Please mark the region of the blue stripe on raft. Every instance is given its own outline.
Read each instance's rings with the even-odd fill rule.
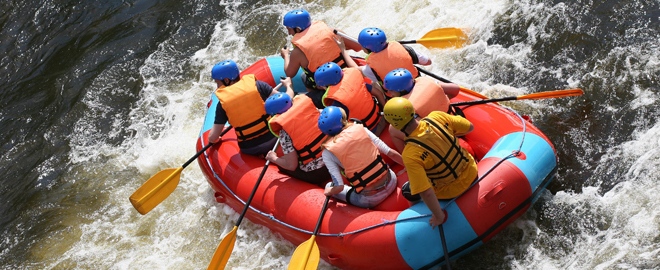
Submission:
[[[279,83],[279,77],[285,77],[286,75],[284,71],[284,62],[283,58],[279,57],[267,57],[266,59],[270,70],[276,84]],[[302,73],[302,69],[299,69],[295,77],[291,78],[292,83],[293,87],[295,93],[306,93],[307,91],[302,81],[301,77]],[[285,91],[285,88],[280,90]]]
[[[212,103],[210,107],[208,109],[207,114],[206,112],[204,123],[200,132],[200,136],[202,136],[202,134],[208,130],[210,130],[213,126],[215,118],[215,112],[217,105],[219,101],[217,97],[214,93],[210,94]]]
[[[521,141],[523,142],[522,147],[520,151],[525,155],[524,159],[514,158],[506,159],[510,162],[517,166],[525,175],[530,183],[531,188],[533,192],[540,188],[546,188],[542,184],[545,178],[554,171],[557,165],[556,156],[550,144],[540,136],[530,133],[516,132],[504,136],[497,141],[492,148],[483,158],[494,157],[505,158],[520,147]]]
[[[395,237],[399,251],[403,258],[410,267],[414,269],[418,269],[444,256],[444,252],[442,248],[441,240],[438,228],[433,229],[429,223],[430,216],[415,218],[421,215],[430,215],[430,211],[422,201],[401,212],[397,218],[395,225]],[[440,201],[442,207],[447,210],[450,217],[443,226],[447,243],[447,247],[449,251],[455,249],[476,238],[476,234],[456,203],[446,206],[447,201]],[[466,253],[475,248],[481,245],[481,241],[473,246],[462,253]]]

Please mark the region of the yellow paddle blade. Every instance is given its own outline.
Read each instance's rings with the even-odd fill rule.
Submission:
[[[180,167],[178,168],[171,168],[163,170],[153,176],[130,196],[130,201],[133,206],[139,213],[143,215],[147,213],[169,196],[177,186],[180,178],[180,174],[184,167]]]
[[[525,99],[536,99],[555,98],[560,97],[579,96],[583,94],[583,90],[579,89],[568,89],[566,90],[558,90],[541,92],[530,94],[519,96],[517,98],[518,100]]]
[[[467,36],[461,29],[457,28],[440,28],[427,32],[422,38],[417,40],[417,43],[421,44],[427,47],[434,48],[447,48],[454,47],[458,48],[463,46],[467,41]]]
[[[302,243],[295,249],[288,267],[288,270],[313,270],[317,269],[320,259],[320,254],[318,246],[315,240],[316,235],[312,235],[310,239]]]
[[[208,266],[207,270],[219,270],[224,269],[230,257],[233,250],[236,239],[236,234],[238,227],[234,226],[232,230],[225,236],[219,244]]]

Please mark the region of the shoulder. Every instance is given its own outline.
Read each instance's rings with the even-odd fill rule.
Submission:
[[[447,122],[451,121],[447,118],[451,115],[440,111],[433,111],[425,118],[427,118],[440,122]]]
[[[256,83],[257,88],[261,89],[262,88],[266,89],[270,89],[274,88],[267,83],[263,81],[259,80],[257,80]]]
[[[424,149],[417,145],[413,143],[406,143],[405,147],[401,153],[401,155],[403,159],[406,164],[412,163],[416,163],[421,162],[421,156],[424,151]]]
[[[434,111],[427,117],[443,125],[448,125],[453,127],[454,129],[461,130],[470,126],[472,122],[460,116],[451,115],[444,112]]]
[[[273,89],[274,88],[267,83],[263,81],[257,80],[256,83],[257,90],[262,94],[266,94],[270,95]]]

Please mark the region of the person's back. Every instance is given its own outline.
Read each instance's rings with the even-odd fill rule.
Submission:
[[[215,93],[219,100],[222,108],[225,112],[229,122],[233,127],[236,133],[239,145],[247,143],[246,142],[260,139],[263,135],[268,133],[267,125],[269,117],[266,113],[264,108],[264,102],[257,88],[257,82],[254,75],[249,74],[244,76],[237,82],[229,86],[218,89]]]
[[[380,115],[381,109],[376,98],[368,87],[360,70],[356,68],[351,68],[341,69],[336,63],[328,62],[320,67],[315,75],[315,79],[320,86],[327,86],[328,88],[323,98],[323,102],[325,106],[341,106],[347,113],[349,118],[355,118],[359,120],[369,129],[378,136],[386,124]]]
[[[425,171],[416,170],[408,171],[409,179],[417,179],[422,173],[432,182],[435,190],[436,197],[440,199],[449,199],[457,196],[467,189],[477,176],[477,169],[475,160],[465,149],[461,147],[455,134],[469,130],[470,124],[465,118],[437,111],[431,113],[420,121],[417,128],[408,135],[405,140],[406,144],[402,153],[405,164],[414,163],[424,166],[414,167]],[[424,189],[426,185],[416,186],[411,183],[411,193],[415,194]]]
[[[235,132],[241,152],[253,155],[265,154],[273,147],[277,140],[268,130],[268,122],[269,116],[265,113],[264,102],[269,96],[278,92],[265,82],[256,80],[254,74],[247,74],[241,78],[239,68],[233,60],[226,60],[215,65],[212,70],[212,76],[218,85],[215,94],[219,101],[216,107],[214,125],[209,134],[209,141],[214,143],[220,140],[220,134],[227,122],[231,125]],[[286,78],[281,82],[286,85],[288,95],[293,95],[290,79]]]
[[[431,65],[431,60],[426,55],[422,54],[407,46],[401,44],[395,41],[388,41],[385,33],[380,28],[370,27],[362,30],[358,37],[358,41],[363,48],[367,49],[369,53],[365,59],[366,63],[364,70],[365,75],[369,77],[373,76],[375,80],[382,83],[385,76],[391,71],[398,68],[406,68],[415,78],[419,76],[418,71],[414,64]]]
[[[418,194],[433,214],[429,223],[434,227],[445,222],[446,216],[437,199],[448,199],[456,197],[465,192],[477,177],[477,167],[474,158],[464,149],[459,145],[457,137],[472,132],[473,126],[467,119],[442,112],[433,112],[420,121],[416,116],[412,103],[407,99],[400,97],[395,97],[387,102],[384,109],[385,119],[395,128],[406,134],[406,143],[402,154],[409,180],[409,191],[403,192],[412,195],[406,198],[412,198]]]
[[[415,79],[409,71],[403,68],[399,68],[389,72],[385,77],[383,83],[383,87],[387,92],[389,96],[396,97],[400,96],[406,98],[412,103],[416,113],[421,117],[425,117],[433,111],[439,111],[448,112],[450,105],[450,98],[455,97],[459,91],[459,86],[452,84],[441,83],[430,77],[419,77]],[[403,146],[404,134],[400,131],[390,126],[389,130],[394,144],[398,151],[403,151]]]
[[[381,140],[362,125],[355,123],[348,123],[346,114],[340,107],[328,106],[323,111],[318,120],[319,129],[324,133],[331,136],[323,145],[323,158],[333,180],[326,187],[325,192],[326,196],[333,196],[339,199],[360,207],[371,208],[382,202],[396,189],[397,183],[395,174],[382,159],[381,154],[385,154],[397,163],[402,164],[401,155],[390,148]],[[343,176],[345,176],[349,185],[344,184]]]
[[[305,10],[300,9],[288,12],[283,19],[283,24],[287,29],[288,33],[293,36],[292,43],[295,47],[290,51],[284,47],[281,51],[281,55],[284,59],[284,69],[287,76],[292,77],[296,75],[299,68],[302,68],[307,78],[305,85],[311,88],[315,88],[314,77],[314,73],[321,64],[328,62],[335,62],[342,66],[345,66],[344,56],[341,52],[335,41],[336,37],[334,30],[323,22],[319,21],[312,22],[309,13]],[[348,48],[357,51],[361,50],[361,46],[357,43],[349,41]]]
[[[287,95],[281,94],[270,96],[265,104],[266,112],[274,116],[269,122],[271,131],[279,137],[282,148],[283,155],[279,156],[274,152],[268,152],[266,158],[277,165],[283,173],[304,181],[321,186],[328,182],[330,176],[326,168],[321,155],[322,149],[320,144],[328,138],[318,127],[314,119],[318,119],[320,113],[310,98],[304,95],[298,95],[292,101]]]

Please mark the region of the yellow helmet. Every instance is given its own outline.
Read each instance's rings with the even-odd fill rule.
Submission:
[[[408,99],[400,97],[394,97],[388,101],[385,105],[383,110],[384,116],[387,122],[391,124],[395,129],[401,130],[412,120],[414,119],[415,112],[412,103]]]

